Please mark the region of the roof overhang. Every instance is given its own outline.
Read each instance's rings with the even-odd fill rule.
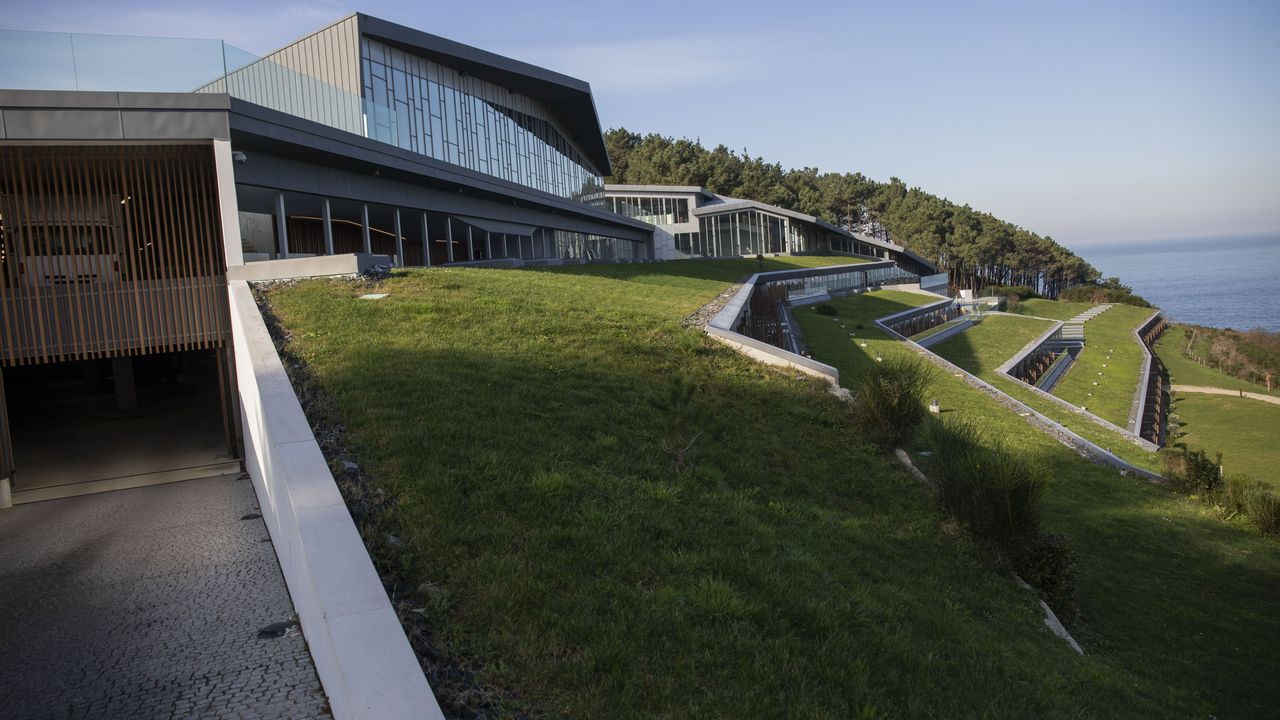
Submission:
[[[718,199],[718,196],[701,186],[655,185],[621,184],[604,184],[605,194],[639,194],[662,195],[684,195],[689,194],[700,195],[710,200]]]
[[[359,30],[362,34],[544,102],[554,110],[563,127],[601,175],[610,175],[612,170],[589,83],[563,74],[381,19],[358,13]]]

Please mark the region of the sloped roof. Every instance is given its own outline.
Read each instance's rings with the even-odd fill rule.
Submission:
[[[562,125],[600,174],[607,175],[612,171],[590,85],[585,81],[445,38],[364,14],[357,13],[360,32],[373,38],[547,103],[556,113]]]

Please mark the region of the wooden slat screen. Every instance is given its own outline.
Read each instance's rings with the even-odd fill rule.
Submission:
[[[218,347],[228,336],[225,273],[212,152],[208,145],[166,145],[162,146],[0,146],[0,364],[15,365]]]

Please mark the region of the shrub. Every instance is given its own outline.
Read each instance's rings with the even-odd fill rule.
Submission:
[[[817,314],[829,316],[834,316],[838,315],[838,311],[836,307],[829,303],[819,303],[814,306],[814,310]]]
[[[925,396],[936,374],[933,367],[918,359],[910,357],[890,357],[872,367],[862,379],[851,405],[852,416],[863,437],[881,450],[891,450],[909,438],[926,415]]]
[[[1030,286],[1022,285],[1007,286],[1001,285],[984,287],[978,294],[981,296],[1003,296],[1018,300],[1022,300],[1041,297]]]
[[[987,444],[976,426],[967,422],[948,423],[936,422],[929,427],[929,443],[933,450],[930,468],[938,502],[943,510],[964,524],[973,538],[988,554],[999,569],[1016,572],[1037,590],[1064,623],[1070,623],[1077,615],[1075,561],[1073,549],[1063,535],[1040,533],[1041,500],[1048,481],[1044,469],[1024,454],[999,443]]]
[[[696,444],[707,432],[707,414],[694,400],[699,387],[681,374],[672,375],[667,395],[653,404],[660,414],[660,446],[663,453],[670,459],[673,470],[678,474],[692,467]]]
[[[1047,483],[1043,469],[1024,454],[1012,450],[1000,443],[986,445],[977,427],[967,422],[946,423],[938,422],[931,425],[929,440],[935,454],[932,470],[939,503],[944,510],[965,524],[976,539],[991,546],[1011,561],[1022,554],[1022,550],[1039,532],[1040,501]]]
[[[1133,294],[1130,288],[1117,283],[1112,283],[1113,278],[1106,283],[1100,284],[1092,283],[1071,287],[1060,292],[1058,299],[1067,302],[1081,302],[1123,304],[1146,308],[1151,308],[1150,303],[1140,296]]]
[[[1243,474],[1232,474],[1226,478],[1223,484],[1222,500],[1228,509],[1243,514],[1264,533],[1274,535],[1280,534],[1280,499],[1267,484],[1251,479]]]
[[[1176,448],[1162,451],[1165,468],[1164,476],[1179,490],[1207,497],[1214,496],[1222,488],[1221,463],[1221,453],[1217,454],[1216,459],[1211,459],[1205,451]]]

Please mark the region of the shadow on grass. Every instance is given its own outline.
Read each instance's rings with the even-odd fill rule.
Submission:
[[[1280,545],[1214,515],[1212,508],[1082,460],[980,393],[947,376],[940,379],[943,402],[960,403],[961,414],[978,422],[990,436],[1035,454],[1052,475],[1044,517],[1046,528],[1067,534],[1077,551],[1083,620],[1073,629],[1091,656],[1157,683],[1195,695],[1219,716],[1258,717],[1268,715],[1280,702],[1280,687],[1268,680],[1280,671],[1280,618],[1274,613],[1276,592],[1280,590]],[[904,345],[877,334],[850,338],[838,322],[801,313],[797,317],[819,360],[838,367],[843,385],[856,390],[858,375],[873,364],[875,353],[909,352]],[[974,367],[980,357],[965,332],[951,340],[950,359],[960,365]],[[890,313],[882,303],[867,303],[867,313]],[[841,317],[859,317],[858,309],[841,307]],[[869,347],[859,347],[860,337],[865,337]]]

